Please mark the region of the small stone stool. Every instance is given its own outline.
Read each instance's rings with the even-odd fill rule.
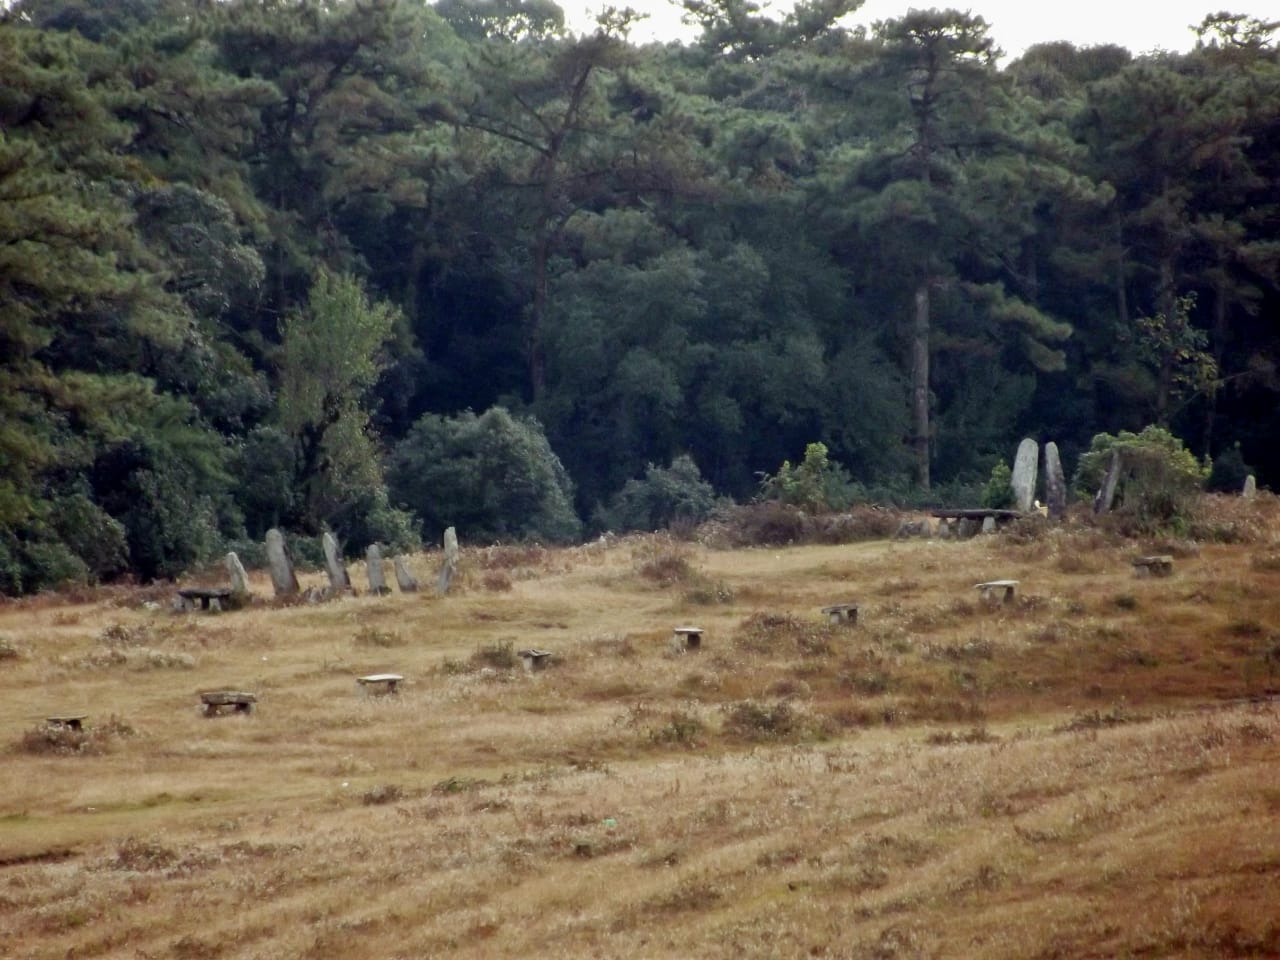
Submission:
[[[552,656],[551,652],[539,650],[534,648],[517,651],[526,671],[535,672],[544,669]]]
[[[703,629],[691,626],[674,627],[673,634],[673,644],[679,649],[690,651],[700,649],[702,639]]]
[[[390,673],[384,673],[357,677],[357,681],[365,691],[371,695],[398,695],[398,684],[405,679],[402,675]]]
[[[821,612],[828,617],[831,624],[856,624],[858,619],[858,605],[854,603],[829,605],[822,608]]]
[[[204,716],[213,717],[219,715],[225,707],[232,707],[235,713],[250,714],[256,700],[256,694],[240,691],[225,690],[221,691],[211,691],[200,694],[200,699],[204,707]]]
[[[1003,591],[1003,603],[1008,604],[1013,602],[1017,585],[1020,581],[1014,580],[999,580],[976,584],[975,587],[981,591],[981,600],[989,603],[994,601],[998,591]]]
[[[1132,561],[1135,575],[1139,577],[1167,577],[1172,575],[1173,569],[1173,557],[1166,555],[1139,557]]]

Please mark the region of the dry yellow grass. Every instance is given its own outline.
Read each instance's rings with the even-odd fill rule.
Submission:
[[[356,597],[318,606],[259,605],[219,616],[145,608],[137,590],[0,606],[0,955],[15,958],[770,957],[975,958],[1280,956],[1280,711],[1264,695],[1280,685],[1280,569],[1276,543],[1182,550],[1172,579],[1135,580],[1128,561],[1151,546],[1060,530],[1041,537],[716,551],[647,538],[566,550],[466,550],[457,593]],[[260,700],[253,715],[204,719],[196,694],[220,686],[254,691]],[[84,750],[41,750],[44,716],[88,712]],[[397,698],[362,698],[354,677],[387,670],[408,677]],[[1015,604],[984,607],[972,584],[1005,576],[1022,581]],[[535,674],[509,668],[513,648],[551,649],[554,665]],[[704,650],[674,654],[670,628],[688,621],[705,628]],[[857,627],[827,626],[817,609],[851,599],[862,604]]]

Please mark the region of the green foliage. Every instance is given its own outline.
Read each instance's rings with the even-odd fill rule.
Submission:
[[[674,459],[668,468],[660,468],[651,464],[647,467],[644,478],[628,480],[599,518],[599,525],[618,532],[635,530],[652,531],[666,528],[676,521],[699,523],[710,515],[716,503],[715,491],[703,478],[691,457],[683,455]]]
[[[827,446],[820,442],[806,445],[804,460],[797,467],[785,460],[776,474],[765,478],[760,486],[762,499],[773,500],[811,512],[821,512],[845,508],[854,502],[856,491],[848,474],[840,465],[829,460]]]
[[[456,526],[460,537],[473,542],[528,539],[568,542],[580,535],[580,522],[572,509],[572,484],[535,418],[514,418],[504,407],[494,407],[478,417],[470,411],[452,418],[428,415],[420,419],[392,452],[388,481],[394,500],[407,506],[421,521],[427,538],[436,540],[448,526]]]
[[[1088,502],[1100,487],[1115,453],[1120,457],[1120,470],[1115,509],[1146,526],[1156,527],[1187,520],[1210,472],[1209,466],[1200,464],[1178,438],[1162,427],[1151,425],[1136,434],[1123,431],[1116,435],[1099,434],[1094,437],[1089,449],[1081,457],[1075,481],[1078,494]]]
[[[992,509],[1012,509],[1017,499],[1011,484],[1012,472],[1006,461],[1001,458],[992,469],[990,477],[982,492],[981,501],[981,507]]]

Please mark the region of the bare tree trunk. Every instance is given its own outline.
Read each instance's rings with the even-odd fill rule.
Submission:
[[[930,489],[930,439],[929,372],[930,299],[928,281],[924,280],[918,287],[915,294],[915,306],[911,341],[912,363],[912,404],[915,435],[913,439],[917,482],[923,491]]]

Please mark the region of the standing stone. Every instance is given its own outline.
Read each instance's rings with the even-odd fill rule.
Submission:
[[[270,574],[276,597],[284,597],[296,595],[299,591],[299,585],[281,533],[273,527],[266,533],[265,544]]]
[[[1242,492],[1242,496],[1246,499],[1253,499],[1256,495],[1256,480],[1254,475],[1249,474],[1245,480]]]
[[[1024,513],[1031,511],[1034,500],[1037,476],[1038,444],[1030,438],[1024,438],[1019,445],[1012,473],[1011,484],[1015,497],[1017,509]]]
[[[1119,479],[1121,467],[1121,456],[1119,450],[1114,450],[1112,457],[1102,485],[1094,499],[1093,507],[1095,515],[1109,512],[1112,507]]]
[[[1060,521],[1064,518],[1066,510],[1066,484],[1057,446],[1055,442],[1049,442],[1045,445],[1044,452],[1045,484],[1048,515],[1051,521]]]
[[[327,531],[323,534],[322,542],[326,563],[326,568],[331,590],[334,595],[351,590],[351,584],[349,576],[338,550],[336,539]]]
[[[962,540],[971,538],[977,535],[981,528],[977,520],[969,517],[961,517],[958,524],[957,538]]]
[[[225,563],[230,580],[231,596],[243,599],[248,597],[250,591],[249,588],[247,575],[237,554],[233,551],[226,554]]]
[[[367,573],[370,590],[374,595],[384,595],[391,592],[386,583],[382,557],[377,544],[371,544],[366,550]]]
[[[981,530],[982,534],[992,534],[996,532],[996,522],[995,517],[990,515],[983,518]]]
[[[438,580],[437,587],[438,594],[443,595],[448,591],[452,579],[455,574],[459,556],[459,548],[455,528],[450,527],[445,530],[443,541],[444,558]]]
[[[419,586],[418,582],[410,573],[402,558],[396,556],[393,560],[393,565],[395,574],[399,588],[402,593],[412,593],[417,591]]]

